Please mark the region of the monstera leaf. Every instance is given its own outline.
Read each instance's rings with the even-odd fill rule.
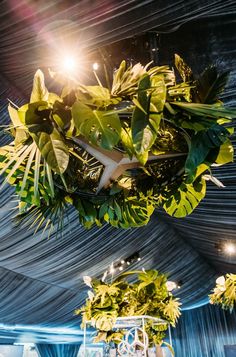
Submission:
[[[214,125],[206,131],[200,131],[192,137],[190,148],[187,159],[185,165],[185,170],[188,175],[190,182],[194,178],[195,172],[198,166],[206,160],[209,153],[213,148],[218,148],[226,141],[229,134],[228,130],[222,126],[216,124]],[[214,161],[210,163],[212,164],[214,162]]]
[[[114,146],[118,143],[120,137],[121,127],[120,121],[119,117],[117,113],[107,111],[93,110],[88,106],[82,103],[77,101],[72,108],[72,115],[74,122],[75,126],[78,130],[84,137],[95,145],[97,145],[107,150],[112,150]]]
[[[178,190],[167,199],[163,206],[164,210],[170,215],[179,218],[184,217],[192,213],[193,210],[197,207],[201,200],[205,197],[206,191],[206,183],[204,179],[198,180],[198,179],[192,184],[188,184],[182,183]]]
[[[109,89],[100,85],[98,86],[80,86],[80,87],[75,93],[77,100],[87,105],[91,105],[95,106],[99,108],[103,108],[110,105],[114,104],[118,104],[122,99],[121,97],[117,97],[115,98],[111,97],[111,95]]]

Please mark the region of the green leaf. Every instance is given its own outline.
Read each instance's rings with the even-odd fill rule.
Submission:
[[[47,101],[49,96],[49,94],[44,82],[44,76],[42,71],[38,69],[35,74],[33,82],[33,87],[30,99],[30,103],[42,101]]]
[[[18,115],[20,120],[22,124],[25,124],[25,119],[26,113],[29,107],[29,104],[26,104],[22,106],[18,109]]]
[[[1,175],[5,172],[7,172],[7,175],[2,184],[0,188],[1,190],[9,179],[10,180],[12,176],[13,176],[30,153],[32,148],[32,143],[31,145],[27,146],[29,145],[20,146],[15,152],[11,153],[9,159],[1,165],[1,169],[0,174]],[[9,167],[10,171],[8,173],[7,170]]]
[[[151,91],[150,112],[149,119],[150,123],[156,132],[157,134],[159,127],[160,123],[163,116],[162,112],[163,112],[164,107],[166,99],[166,87],[164,77],[164,75],[156,75],[151,78]]]
[[[80,102],[76,102],[72,107],[72,115],[75,126],[84,137],[95,145],[99,146],[107,150],[112,150],[118,142],[120,138],[121,129],[121,125],[120,120],[118,114],[114,113],[109,113],[109,111],[103,111],[93,110],[88,106]]]
[[[28,105],[28,108],[25,114],[25,124],[27,127],[30,133],[34,133],[36,134],[39,132],[45,132],[49,134],[53,131],[53,124],[50,118],[51,110],[48,106],[48,103],[44,101],[42,101],[38,102],[32,103]]]
[[[184,82],[188,82],[193,81],[193,74],[191,69],[178,54],[175,54],[175,65],[180,75]]]
[[[119,68],[115,71],[113,79],[112,89],[112,93],[113,95],[118,92],[121,86],[121,81],[126,69],[126,62],[127,61],[123,60],[120,65]]]
[[[126,127],[121,129],[121,139],[122,143],[130,158],[134,155],[134,149],[131,134],[131,129],[128,127]]]
[[[34,140],[37,146],[46,162],[51,168],[54,171],[61,174],[65,171],[68,165],[69,161],[69,153],[68,148],[63,138],[57,129],[53,125],[49,117],[50,113],[50,109],[48,109],[46,102],[36,102],[38,103],[29,104],[29,108],[26,113],[25,122],[29,130],[31,136]]]
[[[43,157],[52,170],[60,174],[64,173],[67,168],[69,161],[69,154],[68,149],[66,145],[59,132],[54,128],[51,134],[47,134],[46,132],[40,132],[36,134],[30,133],[36,143]]]
[[[229,71],[219,74],[216,67],[214,66],[210,66],[204,71],[198,79],[197,82],[197,91],[202,103],[205,103],[210,104],[215,103],[218,99],[219,96],[223,91],[227,83],[229,76]]]
[[[82,102],[87,105],[91,105],[95,106],[99,108],[108,106],[113,104],[117,104],[123,99],[121,98],[111,98],[110,91],[106,88],[102,86],[80,86],[78,90],[76,91],[76,95],[77,101]]]
[[[210,150],[214,148],[218,148],[226,141],[229,134],[226,128],[216,124],[212,126],[212,127],[205,131],[200,131],[192,137],[191,142],[190,149],[186,161],[185,166],[185,170],[188,175],[190,182],[193,178],[195,174],[196,169],[200,164],[204,163],[205,158],[209,160],[207,157],[210,152]],[[210,163],[211,165],[214,161]]]
[[[189,103],[171,102],[171,104],[177,106],[185,111],[186,111],[197,116],[206,116],[212,118],[224,118],[231,119],[236,118],[236,109],[234,108],[227,108],[223,106],[223,105],[219,103],[213,104],[205,104],[193,103]]]
[[[182,100],[183,97],[187,102],[191,102],[191,90],[196,87],[192,86],[191,86],[187,83],[184,82],[168,88],[168,95],[171,97],[176,99],[177,100]]]
[[[230,140],[229,139],[225,139],[227,140],[220,146],[220,150],[215,162],[220,165],[222,165],[228,163],[233,162],[234,156],[234,149],[232,144]]]
[[[188,184],[182,183],[178,190],[167,199],[163,206],[164,210],[170,215],[179,218],[184,217],[192,213],[193,210],[197,207],[201,200],[205,197],[206,189],[206,183],[204,179],[201,179],[201,181],[197,180],[192,184]]]
[[[146,74],[140,81],[138,91],[138,100],[143,109],[143,110],[136,106],[133,113],[132,117],[131,126],[133,145],[136,153],[140,155],[146,154],[153,144],[156,138],[156,134],[150,126],[149,117],[150,95],[147,94],[147,89],[149,89],[151,84],[150,81],[150,77]],[[145,164],[147,156],[143,161],[141,156],[142,163]]]
[[[15,138],[15,140],[14,141],[16,146],[24,142],[28,139],[29,135],[28,134],[25,130],[25,128],[23,124],[20,119],[19,114],[18,116],[18,111],[9,104],[8,109],[9,114],[14,127],[13,132],[14,132],[13,134]]]
[[[53,106],[53,118],[56,123],[60,129],[65,130],[69,129],[72,117],[70,108],[67,107],[62,103],[58,101],[56,101]]]
[[[23,179],[21,185],[21,190],[19,194],[19,195],[23,195],[22,194],[25,188],[27,181],[29,173],[30,170],[36,153],[37,147],[35,143],[33,144],[35,145],[31,145],[32,147],[31,151],[28,158],[24,174]]]

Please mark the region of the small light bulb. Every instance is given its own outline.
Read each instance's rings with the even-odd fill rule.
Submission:
[[[119,270],[122,271],[123,269],[122,265],[121,267],[120,265]]]
[[[142,258],[138,257],[137,261],[141,261],[141,259]]]
[[[125,264],[125,261],[123,260],[121,260],[121,264]]]
[[[127,265],[130,265],[130,263],[131,262],[127,261]]]
[[[235,245],[231,243],[227,243],[226,245],[225,243],[224,249],[225,253],[229,255],[234,254],[236,253],[236,249]]]
[[[92,66],[94,71],[98,70],[99,66],[100,65],[96,62],[92,64],[94,65]]]

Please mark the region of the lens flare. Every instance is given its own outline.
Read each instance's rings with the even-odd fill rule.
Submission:
[[[65,56],[67,57],[63,58],[62,63],[62,69],[67,72],[74,72],[77,68],[77,64],[76,59],[72,56]]]

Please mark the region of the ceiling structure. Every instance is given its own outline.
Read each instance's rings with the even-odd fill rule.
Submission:
[[[185,309],[193,308],[207,302],[207,295],[212,288],[216,277],[224,272],[236,272],[236,257],[228,257],[216,250],[215,244],[220,241],[236,241],[236,164],[230,164],[215,170],[215,176],[227,186],[223,190],[209,183],[206,197],[192,215],[183,219],[175,219],[158,210],[147,226],[142,228],[126,230],[120,230],[107,226],[86,230],[79,226],[77,215],[73,210],[69,211],[64,227],[63,235],[52,234],[50,238],[42,237],[41,232],[33,235],[33,229],[28,229],[25,225],[17,226],[12,219],[12,209],[15,204],[12,188],[7,187],[0,194],[0,329],[4,330],[4,325],[68,326],[74,328],[78,326],[78,318],[74,316],[74,310],[83,303],[86,296],[86,289],[82,280],[83,275],[101,276],[111,263],[127,257],[138,251],[143,260],[134,264],[132,268],[154,268],[169,274],[171,280],[182,281],[183,285],[177,292],[183,303]],[[63,33],[70,33],[65,41],[78,44],[78,49],[85,53],[91,61],[98,55],[97,49],[102,47],[102,53],[110,62],[113,55],[118,63],[124,55],[137,61],[152,55],[153,45],[159,64],[170,63],[175,52],[183,56],[196,72],[200,72],[207,64],[216,63],[219,68],[231,70],[231,78],[223,99],[230,105],[235,105],[236,83],[235,33],[236,11],[236,4],[234,0],[164,0],[126,1],[104,0],[61,1],[9,0],[0,2],[1,7],[0,22],[0,103],[1,125],[8,123],[7,98],[19,105],[26,102],[31,89],[33,75],[38,67],[44,69],[53,65],[54,55],[60,55]],[[2,146],[8,139],[1,131],[0,142]],[[146,46],[145,40],[155,41]],[[143,46],[147,47],[146,52],[139,49]],[[158,41],[153,39],[158,33]]]

